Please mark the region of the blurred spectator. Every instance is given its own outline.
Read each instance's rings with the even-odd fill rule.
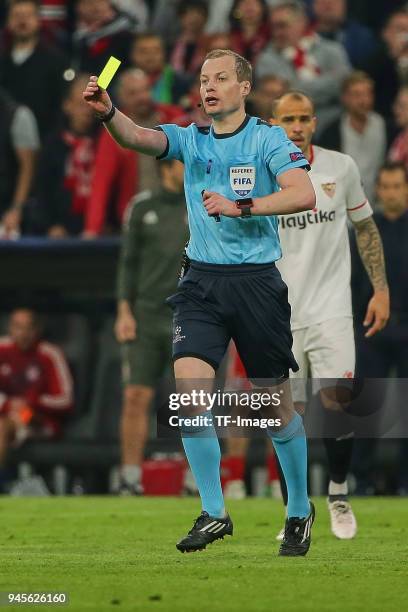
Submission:
[[[330,124],[318,138],[318,144],[326,148],[340,151],[351,156],[356,162],[363,180],[365,191],[370,201],[374,203],[376,182],[378,172],[385,159],[387,142],[386,133],[386,128],[384,120],[378,113],[373,112],[374,102],[374,82],[365,72],[357,71],[350,74],[345,80],[342,87],[342,96],[343,112],[341,117]]]
[[[118,10],[131,16],[135,22],[135,27],[136,31],[141,32],[147,28],[149,20],[149,9],[148,4],[152,4],[147,0],[112,0],[112,3]]]
[[[36,154],[40,146],[37,124],[34,116],[30,110],[26,107],[18,105],[8,96],[6,92],[0,89],[0,237],[18,237],[24,216],[24,208],[31,192],[34,175]]]
[[[181,97],[187,93],[191,85],[192,79],[185,76],[174,70],[170,65],[166,64],[164,44],[160,36],[152,32],[146,32],[135,37],[131,51],[130,60],[132,65],[141,70],[148,76],[152,90],[152,94],[154,102],[169,104],[175,104],[179,103]]]
[[[209,36],[207,47],[207,53],[213,50],[222,49],[231,49],[231,38],[229,32],[219,32],[213,34]]]
[[[400,88],[393,107],[395,122],[400,131],[392,143],[388,154],[389,160],[397,162],[402,162],[408,170],[408,85]]]
[[[269,13],[266,0],[235,0],[232,8],[230,17],[231,27],[231,49],[243,56],[252,64],[269,41],[270,36]]]
[[[207,33],[213,34],[228,31],[230,24],[230,15],[234,0],[208,0],[209,11],[209,15],[207,23]],[[225,48],[224,46],[219,48]]]
[[[392,0],[392,3],[388,0],[376,0],[374,3],[373,0],[350,0],[348,4],[348,14],[353,18],[357,20],[376,32],[379,32],[382,28],[389,14],[406,4],[406,0]]]
[[[374,54],[367,61],[365,69],[370,75],[376,83],[376,110],[387,119],[391,114],[392,105],[398,92],[400,85],[408,81],[408,11],[401,9],[391,14],[386,23],[382,32],[382,43]]]
[[[177,18],[177,13],[181,0],[156,0],[152,14],[151,23],[152,31],[158,34],[168,47],[171,47],[174,43],[180,30],[180,25]]]
[[[339,113],[339,99],[341,83],[350,71],[349,63],[344,49],[339,43],[326,40],[321,37],[310,29],[304,6],[296,0],[283,0],[277,5],[273,5],[270,10],[270,20],[272,31],[272,38],[270,43],[260,55],[255,68],[257,78],[272,74],[276,75],[288,80],[292,87],[302,90],[314,99],[321,131],[330,120],[334,119]]]
[[[388,162],[379,172],[377,187],[378,198],[381,208],[374,216],[383,244],[390,295],[391,312],[388,324],[381,332],[368,339],[364,336],[366,329],[361,325],[364,315],[367,297],[370,293],[370,288],[354,243],[352,251],[353,257],[353,292],[356,323],[357,376],[369,378],[387,378],[392,375],[398,378],[408,378],[408,192],[408,180],[406,168],[402,163]],[[374,494],[372,477],[373,455],[378,440],[357,440],[354,472],[357,478],[357,494]],[[399,480],[398,486],[407,494],[408,490],[407,439],[402,441],[398,472]],[[399,398],[400,406],[406,404],[406,396]]]
[[[180,25],[177,18],[177,14],[178,8],[183,0],[156,0],[152,14],[151,26],[153,30],[159,33],[169,46],[173,45],[177,37],[180,29]],[[228,31],[230,26],[229,17],[234,0],[205,0],[208,7],[208,18],[206,28],[206,33],[211,34]]]
[[[70,27],[73,20],[73,4],[71,0],[41,0],[40,5],[41,29],[42,34],[46,40],[64,48],[68,48],[69,42]]]
[[[74,21],[74,0],[37,0],[39,7],[41,27],[41,38],[45,41],[64,49],[64,52],[69,49],[69,43]],[[5,0],[3,3],[4,8],[0,8],[0,27],[4,26],[2,18],[4,11],[4,21],[6,21],[6,10],[10,0]],[[6,41],[8,37],[7,30],[4,34]]]
[[[10,43],[0,57],[0,85],[5,88],[16,101],[29,107],[33,112],[38,122],[41,137],[54,128],[59,112],[64,83],[63,76],[66,61],[57,48],[46,45],[40,39],[40,19],[39,6],[37,0],[12,0],[8,13],[7,26],[10,37]]]
[[[272,108],[274,100],[278,99],[289,90],[289,83],[285,79],[272,75],[266,75],[258,80],[256,87],[251,93],[248,99],[248,103],[251,109],[250,113],[257,116],[266,121],[269,121],[272,115]]]
[[[121,423],[121,453],[122,457],[121,484],[121,493],[141,493],[140,481],[141,467],[148,430],[148,412],[155,389],[161,377],[171,372],[172,312],[164,300],[175,292],[183,249],[188,238],[188,231],[185,198],[183,191],[183,164],[177,160],[160,161],[160,189],[154,194],[147,192],[137,197],[130,205],[125,226],[118,272],[118,313],[115,328],[116,336],[122,347],[124,398]]]
[[[91,238],[104,233],[109,211],[113,213],[114,223],[117,227],[121,224],[126,207],[135,193],[147,190],[154,190],[159,181],[157,165],[155,159],[149,156],[140,154],[132,150],[123,148],[116,143],[107,130],[103,130],[97,148],[89,205],[86,213],[85,232],[84,237]],[[120,74],[117,93],[120,109],[138,125],[151,128],[162,123],[173,123],[186,124],[186,117],[183,110],[177,106],[155,103],[152,99],[152,93],[147,76],[141,70],[129,69]]]
[[[73,35],[72,65],[75,71],[88,72],[94,75],[98,75],[112,54],[125,63],[128,57],[131,44],[136,27],[135,21],[127,14],[116,10],[110,0],[77,0],[76,7],[77,18],[75,31]]]
[[[200,69],[207,51],[208,38],[204,31],[208,13],[207,4],[201,0],[186,0],[179,6],[178,13],[181,27],[181,31],[173,47],[170,60],[172,67],[177,71],[195,76]]]
[[[0,339],[0,470],[5,465],[7,451],[12,444],[19,444],[29,437],[40,438],[53,438],[62,432],[62,418],[73,408],[73,385],[70,372],[64,356],[59,348],[41,339],[42,329],[38,315],[30,309],[17,309],[11,313],[9,321],[9,336]]]
[[[313,0],[313,6],[314,26],[316,31],[324,38],[335,41],[343,45],[348,55],[351,64],[355,67],[361,67],[368,58],[375,50],[377,45],[375,36],[370,29],[347,16],[347,0]]]
[[[64,124],[48,139],[43,148],[39,163],[37,182],[37,193],[39,214],[48,236],[56,239],[79,234],[83,231],[85,212],[88,206],[91,190],[91,182],[95,158],[96,142],[96,133],[93,113],[83,99],[82,93],[88,81],[88,77],[84,75],[74,79],[67,91],[62,106],[64,117]]]

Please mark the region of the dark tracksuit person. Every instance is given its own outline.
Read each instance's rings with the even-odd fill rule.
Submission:
[[[172,331],[172,311],[164,301],[176,289],[182,251],[188,237],[187,216],[183,188],[183,165],[176,161],[161,164],[162,187],[157,193],[143,192],[137,196],[130,205],[125,224],[118,274],[117,294],[118,312],[115,328],[117,339],[122,345],[122,374],[124,389],[124,400],[121,425],[122,464],[121,479],[121,493],[142,493],[140,482],[141,465],[148,427],[148,411],[157,381],[171,367]]]
[[[361,326],[356,328],[357,377],[387,379],[390,375],[404,379],[408,377],[408,189],[408,178],[404,164],[397,162],[388,162],[380,170],[377,181],[377,193],[382,210],[374,215],[375,220],[383,243],[385,261],[390,292],[391,311],[388,326],[374,337],[367,339]],[[372,494],[375,490],[375,483],[371,481],[376,439],[366,439],[356,440],[356,445],[353,470],[357,479],[357,494]],[[361,320],[361,314],[369,289],[361,264],[354,248],[352,284],[353,288],[355,321]],[[398,485],[402,492],[408,490],[408,444],[406,439],[401,439],[397,487]],[[398,398],[400,409],[407,401],[399,391]]]

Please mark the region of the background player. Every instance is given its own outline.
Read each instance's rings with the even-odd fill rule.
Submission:
[[[185,163],[185,188],[191,237],[187,252],[192,265],[180,283],[178,292],[169,299],[174,312],[173,356],[178,389],[187,392],[197,387],[193,380],[200,380],[200,389],[211,392],[215,374],[232,336],[238,346],[249,376],[282,383],[279,387],[289,389],[285,381],[290,369],[298,368],[291,351],[290,310],[287,300],[287,290],[273,262],[281,256],[276,215],[313,209],[315,202],[314,190],[304,168],[309,166],[303,155],[287,138],[284,131],[245,114],[245,100],[251,89],[252,69],[248,61],[231,51],[219,50],[208,54],[201,71],[201,97],[205,110],[212,120],[211,128],[199,128],[195,123],[186,128],[168,124],[156,130],[141,128],[114,108],[108,95],[97,86],[97,77],[91,77],[83,97],[101,117],[111,134],[121,145],[164,158],[176,158]],[[278,454],[288,487],[288,518],[280,555],[304,555],[308,551],[315,508],[308,501],[306,477],[306,440],[301,419],[294,410],[289,391],[272,415],[281,419],[282,427],[269,431]],[[220,447],[211,421],[204,428],[189,428],[180,421],[184,448],[201,496],[203,511],[188,534],[176,545],[181,552],[197,550],[233,531],[231,519],[226,515],[220,482]],[[197,409],[208,416],[205,405]]]
[[[299,92],[289,92],[274,103],[273,123],[282,126],[291,140],[301,149],[311,165],[310,175],[316,194],[316,208],[313,212],[280,218],[280,233],[283,256],[278,265],[284,279],[288,285],[292,314],[291,324],[294,340],[294,351],[300,370],[293,376],[299,379],[306,378],[309,369],[313,378],[324,379],[350,378],[354,376],[355,364],[355,347],[352,314],[350,281],[351,271],[347,219],[353,223],[360,255],[373,288],[373,295],[369,302],[364,322],[367,339],[385,327],[389,314],[389,297],[381,239],[372,216],[372,209],[364,193],[356,164],[350,156],[311,145],[316,123],[312,99]],[[339,538],[346,539],[354,537],[358,526],[347,498],[348,492],[346,477],[350,465],[353,443],[352,432],[347,431],[337,439],[324,438],[330,474],[328,505],[333,533]],[[334,389],[327,388],[319,391],[326,418],[330,417],[330,411],[339,409]],[[299,397],[293,399],[306,400],[299,388]]]
[[[311,145],[316,125],[313,101],[302,92],[292,91],[284,95],[274,103],[274,115],[271,121],[284,128],[289,138],[300,148],[311,165],[310,175],[316,194],[317,201],[315,211],[281,217],[279,230],[283,256],[277,264],[288,287],[292,313],[291,323],[294,342],[294,353],[300,369],[291,376],[299,383],[292,386],[297,411],[303,414],[306,397],[305,380],[309,371],[314,379],[333,379],[325,384],[318,397],[323,407],[327,430],[333,430],[333,418],[341,428],[348,424],[334,413],[342,409],[336,400],[336,390],[330,387],[334,379],[354,377],[355,347],[352,314],[350,279],[351,275],[349,242],[347,226],[348,219],[353,223],[360,254],[375,292],[369,303],[364,322],[367,339],[384,327],[389,315],[389,298],[381,239],[372,216],[372,210],[363,190],[357,166],[350,156]],[[324,437],[330,474],[328,505],[330,513],[332,531],[339,539],[353,538],[357,529],[357,523],[348,500],[347,475],[351,460],[353,445],[352,431],[346,430],[336,439]],[[228,454],[238,456],[245,452],[247,445],[244,440],[229,440]],[[282,481],[284,500],[286,504],[286,491]],[[239,362],[234,369],[239,370]],[[283,530],[278,538],[283,537]]]

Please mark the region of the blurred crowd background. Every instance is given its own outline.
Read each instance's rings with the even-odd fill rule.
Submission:
[[[64,464],[76,465],[78,474],[87,461],[92,472],[110,467],[118,460],[117,442],[121,403],[120,358],[112,330],[115,304],[113,267],[100,270],[105,261],[116,261],[123,219],[130,200],[138,193],[156,190],[162,178],[156,160],[119,147],[95,119],[81,97],[90,74],[98,75],[111,54],[123,62],[110,90],[116,105],[140,125],[150,127],[167,122],[209,124],[199,105],[198,73],[204,56],[214,48],[231,48],[253,62],[255,80],[247,112],[269,121],[273,100],[291,88],[299,88],[313,97],[319,124],[314,143],[350,154],[357,163],[384,240],[393,303],[389,332],[384,332],[373,351],[360,351],[359,372],[366,377],[408,376],[408,220],[408,4],[398,0],[187,0],[4,0],[0,6],[0,249],[3,305],[0,315],[0,327],[5,334],[9,328],[14,343],[16,327],[35,328],[36,343],[40,333],[56,343],[44,351],[64,372],[64,385],[42,394],[57,394],[46,409],[38,398],[22,403],[47,415],[42,425],[51,430],[56,441],[64,429],[67,441],[83,441],[83,455],[72,446],[49,445],[43,456],[39,445],[25,457],[20,443],[18,462],[51,466],[60,490],[66,490]],[[368,442],[355,467],[360,493],[407,493],[408,477],[395,469],[408,450],[383,447],[376,460],[373,442]],[[358,334],[370,290],[353,247],[353,290]],[[108,275],[109,291],[93,288],[91,277],[76,291],[74,299],[63,279],[71,263],[70,275]],[[8,361],[1,353],[11,336],[0,345],[0,395],[9,393],[1,387]],[[27,308],[41,311],[48,318],[40,325]],[[50,280],[52,260],[66,266]],[[65,427],[55,425],[55,406],[60,407],[56,421],[67,412]],[[95,441],[116,442],[116,447],[97,447]],[[63,366],[56,345],[63,348],[68,364]],[[97,479],[90,475],[87,490],[95,490]],[[86,267],[86,258],[96,262],[90,273]],[[151,452],[163,452],[163,445],[155,444]]]

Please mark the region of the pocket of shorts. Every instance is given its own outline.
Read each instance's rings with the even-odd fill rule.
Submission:
[[[174,310],[177,304],[182,303],[185,299],[186,294],[192,291],[197,287],[199,283],[199,279],[195,278],[194,274],[192,269],[190,268],[187,273],[179,282],[176,292],[167,298],[166,298],[165,302]]]
[[[170,306],[171,309],[174,310],[177,304],[180,300],[176,299],[180,297],[180,295],[176,293],[165,299],[165,303]]]

